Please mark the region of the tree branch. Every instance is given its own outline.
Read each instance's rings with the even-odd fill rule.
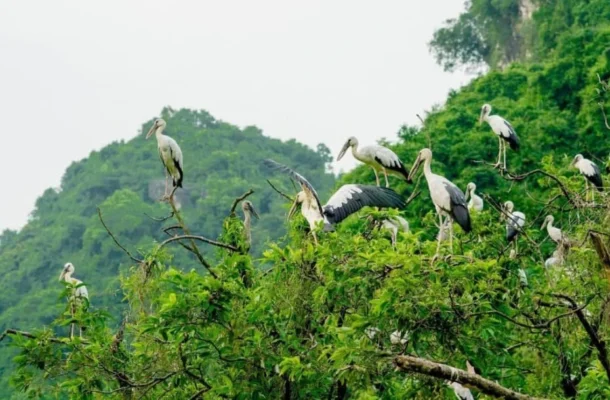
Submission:
[[[0,336],[0,341],[2,341],[6,336],[10,335],[14,335],[26,337],[32,339],[40,339],[39,337],[29,332],[12,329],[6,329]],[[47,339],[53,343],[63,344],[67,344],[68,338],[63,339],[51,337]],[[85,339],[80,342],[86,343]]]
[[[249,189],[248,191],[239,197],[237,197],[234,201],[230,210],[230,215],[233,216],[235,215],[235,210],[238,204],[249,196],[254,193],[253,189]]]
[[[185,239],[196,240],[219,247],[227,249],[233,251],[239,251],[236,247],[220,242],[209,239],[202,236],[190,235],[181,235],[179,236],[174,236],[166,240],[160,244],[159,248],[161,248],[167,244],[175,241]]]
[[[121,245],[113,234],[109,229],[105,223],[103,219],[101,209],[97,206],[98,216],[100,221],[107,232],[113,240],[117,246],[123,250],[130,258],[132,261],[139,263],[137,264],[143,263],[143,260],[137,258],[130,253],[125,247]]]
[[[422,374],[471,386],[488,395],[509,400],[542,400],[532,396],[521,394],[482,377],[447,365],[434,362],[421,358],[403,355],[394,358],[394,364],[401,370],[405,372],[413,372]]]
[[[291,202],[295,201],[294,200],[293,198],[286,194],[281,191],[274,186],[269,179],[266,179],[267,183],[272,187],[272,189],[285,198]]]

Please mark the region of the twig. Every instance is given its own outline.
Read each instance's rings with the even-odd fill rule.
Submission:
[[[253,189],[250,189],[242,195],[236,198],[234,201],[230,210],[230,215],[233,216],[235,215],[235,210],[238,204],[249,196],[254,193]]]
[[[604,121],[606,128],[610,130],[610,125],[608,121],[608,119],[605,112],[604,103],[602,102],[597,103],[599,104],[604,120]]]
[[[6,329],[0,336],[0,341],[2,341],[6,336],[10,335],[14,335],[26,337],[32,339],[40,339],[39,337],[29,332],[12,329]],[[52,337],[47,339],[53,343],[63,344],[67,344],[68,338],[62,339]],[[81,339],[81,342],[86,343],[86,341]]]
[[[161,243],[159,247],[160,248],[171,242],[184,239],[196,240],[233,251],[239,251],[236,247],[220,242],[206,238],[202,236],[190,235],[182,235],[178,236],[174,236],[168,239]]]
[[[159,217],[161,218],[153,217],[151,216],[146,213],[143,214],[147,216],[147,217],[155,221],[159,222],[163,222],[173,217],[174,215],[173,211],[166,217]]]
[[[404,355],[394,358],[394,364],[401,370],[407,372],[414,372],[471,386],[476,388],[485,394],[509,400],[538,400],[538,398],[516,392],[475,374],[443,364],[437,363],[426,359]]]
[[[285,198],[291,202],[295,201],[294,200],[293,198],[288,195],[284,193],[278,189],[267,179],[267,183],[272,187],[272,189]]]
[[[431,143],[430,133],[426,129],[426,136],[428,144],[428,148],[430,149],[432,148]],[[422,128],[425,129],[425,123],[422,117],[418,114],[416,114],[417,117],[420,121],[422,125]]]
[[[130,253],[125,247],[121,245],[113,234],[109,229],[105,223],[103,219],[101,209],[97,206],[98,216],[100,221],[107,232],[113,240],[117,246],[123,250],[133,261],[139,263],[143,263],[143,260],[137,258]]]

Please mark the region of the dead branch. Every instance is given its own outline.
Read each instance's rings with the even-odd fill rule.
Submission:
[[[39,337],[29,332],[12,329],[6,329],[0,336],[0,341],[2,341],[6,336],[11,335],[21,336],[26,337],[32,339],[40,339]],[[51,337],[47,339],[53,343],[63,344],[67,344],[70,338],[63,338],[65,339]],[[81,339],[81,343],[87,343],[86,341]]]
[[[610,125],[608,121],[607,114],[606,116],[604,104],[603,102],[599,102],[598,104],[600,107],[603,117],[606,128],[610,130]]]
[[[597,335],[597,330],[592,327],[582,311],[586,307],[578,307],[578,305],[571,297],[561,294],[553,294],[552,296],[566,301],[570,304],[570,308],[575,313],[581,324],[587,333],[591,341],[591,344],[598,350],[598,358],[606,373],[608,381],[610,382],[610,362],[606,345],[606,342]]]
[[[125,247],[120,244],[114,235],[109,229],[105,223],[103,219],[101,209],[97,206],[98,216],[100,221],[105,229],[109,235],[113,240],[117,246],[123,250],[130,258],[132,260],[135,262],[140,263],[138,264],[143,263],[143,260],[137,258],[130,253]]]
[[[173,217],[175,213],[171,212],[168,216],[164,217],[158,217],[160,218],[150,216],[146,213],[143,214],[145,215],[152,220],[158,222],[163,222]]]
[[[174,236],[166,240],[160,244],[159,248],[161,248],[167,244],[179,240],[188,239],[193,240],[197,240],[202,242],[233,251],[239,251],[236,247],[220,242],[200,236],[194,235],[182,235],[178,236]]]
[[[589,231],[588,235],[595,249],[599,259],[601,263],[607,272],[610,271],[610,253],[604,242],[598,233],[599,232],[593,232]]]
[[[293,198],[286,194],[281,191],[274,186],[269,179],[266,179],[267,183],[272,187],[272,189],[285,198],[291,202],[295,201],[294,200]]]
[[[235,216],[235,210],[238,204],[249,196],[254,193],[253,189],[250,189],[242,195],[236,198],[234,201],[230,210],[230,216]]]
[[[418,373],[437,378],[451,381],[470,386],[488,395],[509,400],[542,400],[539,398],[522,394],[502,386],[492,381],[475,374],[443,364],[438,363],[422,358],[404,355],[394,358],[394,363],[401,371]]]

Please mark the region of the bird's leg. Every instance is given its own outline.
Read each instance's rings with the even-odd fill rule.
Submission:
[[[382,169],[382,170],[384,174],[386,186],[386,188],[389,188],[389,185],[387,173],[385,168]]]
[[[506,170],[506,143],[503,143],[503,169]]]
[[[397,237],[398,229],[393,229],[391,233],[392,246],[395,250],[396,248]]]
[[[376,180],[376,184],[379,188],[380,185],[380,182],[377,170],[374,168],[373,168],[375,175]]]
[[[500,136],[498,136],[499,144],[499,149],[498,158],[496,164],[495,163],[494,167],[498,168],[501,162],[502,146],[502,140]]]
[[[315,230],[312,230],[311,232],[314,239],[314,242],[317,247],[319,244]]]
[[[159,199],[162,201],[166,200],[168,197],[168,193],[167,195],[168,190],[169,180],[169,176],[167,171],[165,171],[165,187],[163,196]]]
[[[450,254],[453,255],[453,221],[450,217],[446,217],[448,218],[447,220],[449,223],[449,232],[450,238],[449,236],[450,244]]]
[[[71,318],[70,337],[70,339],[73,339],[74,335],[74,327],[75,329],[74,322],[73,323],[75,313],[74,304],[73,300],[71,300],[70,308]]]
[[[438,257],[439,254],[442,237],[443,230],[444,228],[442,216],[440,212],[438,213],[439,217],[439,233],[437,239],[437,247],[436,252],[434,258]]]

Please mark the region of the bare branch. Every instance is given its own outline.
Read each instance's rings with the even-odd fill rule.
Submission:
[[[144,212],[144,216],[145,215],[149,218],[155,221],[159,222],[163,222],[173,217],[174,215],[174,213],[172,211],[168,216],[164,217],[156,218],[158,217],[153,217]]]
[[[137,258],[130,253],[125,247],[121,245],[113,234],[109,229],[105,223],[103,219],[101,209],[97,206],[98,216],[100,221],[107,232],[113,240],[117,246],[123,250],[130,258],[132,260],[135,262],[139,263],[143,263],[143,260]]]
[[[404,355],[394,358],[394,363],[401,371],[419,373],[441,379],[455,382],[473,387],[488,395],[509,400],[542,400],[542,399],[527,395],[522,394],[502,386],[492,381],[475,374],[443,364],[437,363],[426,359]]]
[[[235,215],[235,210],[238,204],[249,196],[254,193],[253,189],[250,189],[242,195],[236,198],[234,201],[230,210],[230,215],[233,216]]]
[[[194,235],[182,235],[178,236],[174,236],[166,240],[160,244],[159,248],[160,248],[171,242],[184,239],[197,240],[202,242],[233,251],[239,251],[236,247],[220,242],[200,236]]]
[[[32,339],[39,339],[41,338],[29,332],[12,329],[6,329],[0,336],[0,341],[2,341],[6,336],[11,335],[21,336],[26,337]],[[69,338],[63,338],[65,339],[51,337],[47,339],[53,343],[63,344],[67,344],[69,342]],[[81,339],[81,342],[86,343],[86,341]]]
[[[272,187],[272,189],[285,198],[291,202],[295,201],[294,200],[293,198],[286,194],[281,191],[274,186],[269,179],[266,179],[267,183]]]

